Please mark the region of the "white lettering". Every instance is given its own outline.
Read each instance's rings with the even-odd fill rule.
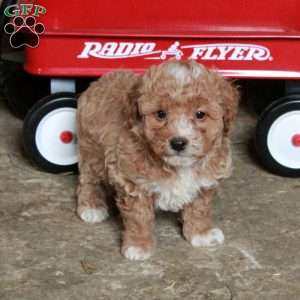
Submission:
[[[176,45],[176,51],[171,52],[170,48],[156,50],[156,43],[152,42],[146,43],[139,42],[135,43],[129,42],[109,42],[102,44],[99,42],[84,42],[84,48],[81,53],[76,57],[81,58],[85,58],[94,57],[106,59],[119,59],[142,56],[149,56],[144,59],[166,59],[166,56],[176,56],[177,59],[186,56],[185,50],[189,48],[192,52],[189,58],[196,60],[225,61],[225,60],[234,61],[251,61],[255,60],[260,61],[264,61],[269,59],[273,59],[269,49],[263,46],[252,44],[236,44],[232,43],[226,44],[209,44],[187,45],[181,46],[178,41]],[[151,58],[148,54],[152,54]],[[178,57],[176,55],[180,53]]]
[[[116,52],[115,51],[115,56],[128,56],[131,52],[134,46],[134,44],[132,43],[121,42],[119,45],[119,46]]]
[[[155,47],[156,47],[156,43],[145,43],[142,48],[141,51],[142,54],[149,53],[153,51],[154,51]]]
[[[204,60],[227,60],[242,61],[240,60],[250,61],[254,60],[263,61],[267,60],[271,58],[271,54],[269,49],[260,45],[246,44],[200,44],[198,45],[186,45],[181,47],[182,50],[187,49],[192,49],[193,51],[189,58],[197,60],[197,59]]]
[[[220,52],[220,54],[217,59],[218,60],[226,60],[226,55],[230,53],[234,48],[235,47],[229,46],[222,46],[218,47],[218,48]]]
[[[263,61],[270,58],[270,53],[269,49],[263,48],[254,48],[255,50],[252,55],[253,59],[260,61]]]
[[[102,48],[98,55],[105,56],[113,56],[118,46],[118,44],[113,42],[108,42],[110,43],[105,43]]]
[[[218,54],[216,52],[218,52],[218,49],[215,53],[215,50],[218,48],[214,47],[208,47],[205,54],[202,58],[204,60],[216,60],[218,56]]]
[[[131,53],[132,55],[136,55],[141,53],[142,49],[141,51],[142,47],[146,44],[142,43],[136,43],[134,48]]]
[[[199,58],[197,57],[202,57],[205,52],[207,48],[203,47],[195,47],[193,50],[193,52],[191,56],[190,55],[190,59],[194,59],[195,60]]]
[[[84,42],[85,46],[82,52],[76,57],[81,58],[89,58],[87,57],[92,56],[97,57],[97,53],[101,48],[101,43],[97,42]]]
[[[248,47],[241,47],[237,46],[239,47],[235,47],[233,52],[229,58],[228,56],[228,60],[244,60],[245,56],[245,52],[250,48]]]

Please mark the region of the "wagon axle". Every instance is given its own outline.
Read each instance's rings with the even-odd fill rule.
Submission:
[[[74,133],[70,131],[66,130],[66,131],[61,132],[59,136],[59,138],[61,141],[62,142],[66,144],[67,144],[71,143],[74,139]]]

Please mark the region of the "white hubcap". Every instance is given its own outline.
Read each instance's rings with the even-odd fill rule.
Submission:
[[[280,164],[286,167],[294,169],[300,169],[300,142],[299,138],[300,130],[300,111],[292,111],[284,114],[274,121],[269,130],[267,138],[267,145],[270,152],[273,158]]]
[[[45,159],[54,164],[64,166],[78,163],[76,134],[76,109],[69,107],[63,107],[53,110],[44,116],[37,127],[35,139],[36,145],[38,150]]]

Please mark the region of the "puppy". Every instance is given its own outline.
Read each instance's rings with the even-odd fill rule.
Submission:
[[[80,173],[78,191],[78,214],[83,221],[91,223],[101,222],[108,216],[105,192],[105,186],[113,186],[116,195],[115,199],[121,215],[124,227],[121,251],[124,256],[132,260],[146,260],[153,252],[155,245],[155,239],[153,235],[155,208],[176,212],[181,211],[183,223],[183,236],[195,247],[207,247],[221,244],[224,240],[224,235],[220,229],[212,227],[210,215],[211,201],[219,180],[230,175],[231,167],[231,156],[229,136],[238,107],[238,93],[236,88],[218,74],[193,61],[180,62],[171,61],[149,68],[142,77],[130,72],[116,72],[105,75],[91,85],[79,98],[77,123],[79,150],[79,165]]]

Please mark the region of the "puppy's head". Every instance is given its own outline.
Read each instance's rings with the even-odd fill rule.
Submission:
[[[215,72],[209,70],[193,61],[182,62],[170,61],[160,65],[151,67],[144,75],[139,90],[138,107],[139,113],[142,117],[144,134],[151,149],[168,164],[176,167],[185,166],[190,166],[196,161],[205,157],[217,140],[229,134],[237,110],[238,96],[237,90],[227,81]]]

